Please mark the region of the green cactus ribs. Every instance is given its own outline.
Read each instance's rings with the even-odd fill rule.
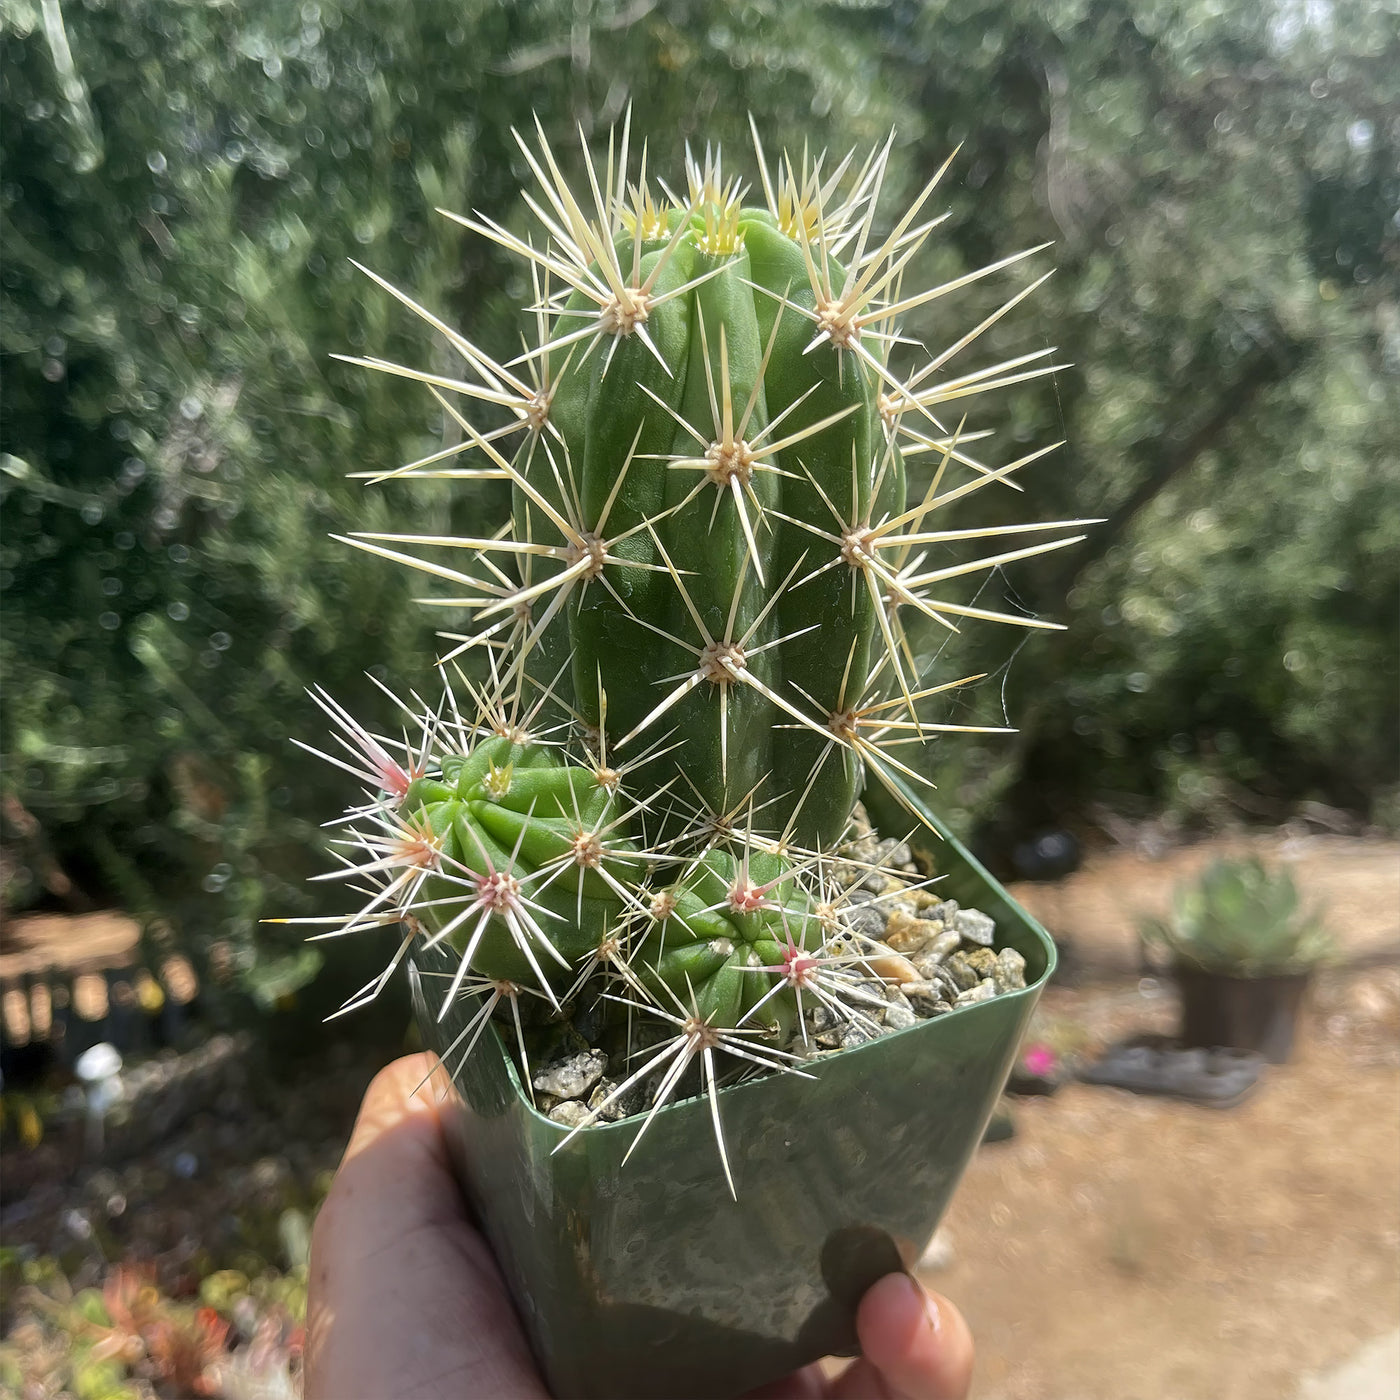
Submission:
[[[612,973],[625,989],[727,1030],[746,1023],[767,1038],[786,1040],[793,1030],[804,969],[794,967],[822,947],[832,915],[810,896],[800,865],[739,835],[730,849],[703,847],[688,855],[647,846],[648,803],[624,789],[623,774],[584,748],[585,762],[499,713],[448,726],[430,710],[419,717],[423,740],[403,761],[389,755],[390,740],[371,735],[328,696],[317,696],[361,765],[340,764],[361,776],[371,801],[349,810],[343,846],[364,858],[348,860],[342,878],[370,878],[380,885],[373,898],[339,927],[339,934],[386,921],[403,922],[430,947],[445,943],[459,956],[458,968],[441,1000],[443,1014],[470,980],[471,989],[528,987],[561,1016],[595,969]]]
[[[443,759],[439,778],[421,777],[406,792],[400,819],[419,845],[416,857],[429,871],[419,893],[419,917],[432,941],[448,941],[461,955],[460,969],[443,1002],[448,1005],[469,971],[493,981],[534,982],[557,1007],[556,984],[574,979],[574,963],[598,943],[633,898],[624,882],[641,863],[626,834],[630,818],[614,792],[593,771],[561,760],[557,752],[540,744],[493,737],[478,743],[465,757]]]
[[[472,373],[458,380],[376,360],[356,362],[428,384],[462,429],[462,444],[393,475],[504,476],[513,489],[510,528],[492,537],[364,535],[356,543],[460,586],[450,602],[474,611],[477,631],[450,635],[453,656],[487,647],[501,679],[547,692],[555,714],[609,734],[617,754],[656,749],[652,779],[710,816],[749,803],[752,824],[813,848],[838,839],[867,776],[924,779],[898,752],[948,727],[928,717],[928,704],[963,681],[927,685],[905,625],[911,617],[953,630],[967,617],[1032,628],[1053,625],[942,596],[942,586],[1072,542],[1073,535],[930,568],[929,555],[1005,531],[929,530],[934,511],[1011,477],[1041,453],[995,468],[970,455],[974,435],[941,423],[938,406],[1049,371],[1039,353],[946,379],[938,374],[1027,293],[1023,291],[923,365],[899,365],[901,317],[1036,252],[1035,248],[909,296],[903,277],[940,220],[926,215],[946,163],[883,236],[874,231],[891,145],[825,172],[822,160],[769,165],[754,131],[764,201],[724,174],[718,153],[686,158],[687,194],[655,199],[643,163],[631,173],[629,120],[600,170],[584,148],[585,195],[576,196],[542,130],[518,143],[537,183],[526,199],[544,234],[523,238],[484,215],[457,221],[523,259],[534,281],[526,352],[503,365],[393,287],[391,291],[446,336]],[[906,458],[932,461],[931,487],[912,505],[906,498]],[[500,426],[477,426],[461,404],[492,405]],[[1081,522],[1033,522],[1008,533],[1052,532]],[[442,467],[443,456],[470,451],[482,465]]]

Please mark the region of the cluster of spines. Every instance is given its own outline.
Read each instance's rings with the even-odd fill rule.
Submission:
[[[478,1006],[444,1056],[452,1066],[471,1054],[492,1018],[505,1014],[512,1025],[526,1092],[534,1095],[520,1000],[529,998],[560,1020],[600,996],[650,1025],[653,1033],[634,1053],[641,1061],[580,1126],[586,1126],[649,1079],[652,1098],[636,1142],[696,1063],[709,1098],[726,1176],[730,1172],[715,1098],[722,1084],[755,1072],[800,1071],[808,1048],[808,1010],[818,1005],[857,1024],[868,1022],[874,943],[852,929],[843,914],[850,894],[832,879],[830,853],[808,850],[755,828],[755,801],[718,813],[668,790],[648,789],[641,772],[657,755],[655,747],[614,768],[606,735],[572,719],[557,727],[539,723],[551,695],[542,691],[528,707],[496,689],[480,689],[458,671],[451,684],[444,667],[442,697],[431,706],[418,694],[390,697],[408,721],[399,737],[372,733],[323,690],[311,694],[330,721],[338,752],[304,747],[357,778],[363,791],[340,819],[333,845],[341,865],[321,879],[347,882],[362,898],[351,915],[277,921],[323,928],[311,938],[328,940],[400,924],[405,932],[387,966],[335,1014],[352,1012],[376,998],[412,949],[444,944],[460,953],[438,1003],[439,1020],[464,996],[480,998]],[[605,799],[600,812],[585,819],[575,803],[575,830],[565,852],[539,868],[522,874],[520,842],[504,862],[481,850],[477,869],[449,856],[416,794],[495,740],[516,752],[548,749],[563,765],[576,765]],[[684,974],[666,979],[639,953],[660,930],[695,917],[677,906],[696,886],[696,874],[704,872],[712,898],[698,914],[770,915],[782,929],[780,956],[745,970],[763,977],[737,1014],[716,1014]],[[575,963],[560,955],[541,896],[565,871],[595,872],[615,895],[615,911]],[[531,980],[486,976],[474,955],[491,920],[503,923],[532,973]],[[787,992],[796,1011],[789,1045],[765,1007]],[[458,688],[471,698],[468,712],[459,705]],[[866,863],[867,874],[891,874]],[[888,897],[909,892],[901,882]]]
[[[460,443],[373,479],[435,476],[505,479],[557,532],[557,542],[538,541],[510,526],[488,537],[365,534],[349,542],[456,585],[454,594],[423,601],[470,611],[477,621],[471,631],[447,633],[449,659],[479,647],[502,652],[507,680],[520,681],[557,619],[597,587],[628,611],[609,574],[622,567],[668,573],[695,630],[685,637],[640,620],[693,659],[616,747],[663,734],[674,705],[697,688],[714,697],[722,760],[728,761],[729,697],[735,687],[750,687],[822,742],[807,787],[832,760],[862,768],[902,796],[893,774],[921,784],[927,778],[898,751],[949,730],[977,729],[930,720],[924,702],[981,677],[925,683],[905,622],[912,614],[954,632],[965,618],[1029,628],[1055,628],[1053,621],[939,597],[939,586],[1075,543],[1081,535],[1060,535],[934,568],[928,556],[934,548],[1075,529],[1091,521],[1040,521],[973,529],[930,529],[931,518],[976,492],[1004,484],[1059,445],[1054,443],[1000,466],[989,465],[968,450],[981,435],[940,419],[941,406],[1054,371],[1049,348],[947,379],[939,373],[1046,279],[1016,292],[976,326],[905,370],[896,363],[918,347],[897,330],[902,316],[1041,250],[1028,249],[914,295],[901,292],[905,270],[946,216],[921,217],[952,161],[944,162],[883,239],[873,232],[893,137],[857,168],[851,156],[826,173],[823,158],[768,163],[755,127],[754,139],[765,202],[775,225],[801,247],[808,280],[804,297],[781,296],[777,315],[811,322],[810,351],[828,341],[876,382],[882,439],[871,467],[878,485],[896,458],[933,454],[936,463],[920,500],[900,510],[880,510],[880,491],[852,492],[852,500],[833,499],[807,472],[827,518],[806,521],[765,504],[754,480],[768,473],[793,476],[776,458],[830,426],[840,413],[788,434],[780,418],[745,437],[756,394],[732,398],[725,344],[706,345],[708,421],[693,423],[661,404],[695,448],[668,458],[671,469],[698,477],[683,501],[621,530],[610,525],[633,458],[628,455],[602,505],[586,509],[566,444],[550,419],[554,395],[566,370],[602,355],[604,376],[620,343],[634,335],[668,368],[646,326],[657,306],[714,276],[714,268],[659,292],[660,276],[698,215],[719,249],[746,190],[723,176],[718,152],[688,158],[684,196],[662,183],[659,203],[648,181],[645,149],[634,181],[629,167],[630,119],[610,144],[601,172],[583,147],[586,195],[576,197],[540,127],[535,144],[516,138],[539,188],[523,196],[546,234],[540,245],[485,216],[448,216],[527,261],[534,280],[534,337],[510,363],[500,363],[397,288],[374,278],[448,340],[470,372],[457,379],[371,358],[351,362],[425,383],[462,434]],[[855,675],[848,664],[840,696],[814,696],[795,686],[770,687],[752,662],[761,650],[793,646],[802,632],[759,636],[782,595],[838,567],[875,610],[878,654]],[[738,617],[737,599],[722,627],[705,620],[691,601],[685,570],[671,562],[657,527],[713,485],[715,500],[732,500],[755,575],[772,590],[760,619]],[[757,538],[770,514],[807,534],[826,560],[765,581]],[[492,407],[505,422],[480,429],[449,395]],[[639,564],[628,544],[646,534],[654,562]],[[443,562],[437,551],[465,551],[466,567]],[[469,452],[484,460],[469,466],[444,464]]]

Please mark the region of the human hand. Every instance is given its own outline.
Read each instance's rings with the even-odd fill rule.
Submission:
[[[368,1088],[340,1169],[315,1224],[312,1237],[305,1372],[305,1400],[464,1400],[549,1400],[488,1245],[467,1217],[449,1159],[434,1095],[413,1093],[434,1065],[431,1055],[414,1055],[386,1067]],[[857,1331],[864,1355],[830,1382],[813,1365],[753,1393],[757,1400],[965,1400],[972,1366],[972,1339],[957,1309],[902,1274],[889,1274],[867,1290],[857,1312]]]

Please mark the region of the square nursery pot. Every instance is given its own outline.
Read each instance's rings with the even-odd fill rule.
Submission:
[[[854,1310],[866,1288],[885,1273],[912,1265],[931,1236],[998,1100],[1034,1005],[1055,964],[1051,939],[929,813],[941,835],[939,892],[996,919],[998,945],[1015,947],[1026,958],[1026,986],[806,1065],[815,1079],[781,1074],[727,1088],[718,1098],[737,1194],[732,1200],[719,1163],[708,1102],[698,1097],[664,1107],[624,1167],[640,1118],[592,1126],[556,1152],[567,1131],[532,1108],[506,1045],[492,1028],[452,1082],[440,1063],[434,1082],[451,1103],[446,1119],[460,1182],[495,1252],[543,1374],[556,1397],[716,1397],[737,1395],[824,1355],[855,1353]],[[465,999],[439,1024],[427,1009],[421,977],[453,966],[452,955],[438,948],[411,967],[415,1006],[428,1047],[442,1053],[475,1009]]]
[[[1180,1040],[1189,1047],[1219,1047],[1260,1052],[1270,1063],[1283,1064],[1291,1057],[1299,1014],[1312,978],[1312,971],[1251,977],[1238,976],[1179,963],[1173,969],[1181,1000]]]

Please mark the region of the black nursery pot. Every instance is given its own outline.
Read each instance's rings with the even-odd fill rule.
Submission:
[[[505,1043],[492,1031],[451,1082],[440,1064],[434,1080],[451,1105],[447,1120],[460,1182],[495,1252],[542,1371],[556,1398],[731,1397],[827,1354],[855,1353],[854,1310],[866,1288],[885,1273],[911,1265],[931,1236],[996,1104],[1035,1003],[1054,966],[1054,944],[942,826],[940,893],[981,909],[997,921],[999,944],[1020,950],[1027,963],[1027,989],[966,1007],[816,1062],[811,1080],[787,1073],[730,1087],[718,1099],[738,1200],[731,1199],[718,1158],[708,1101],[690,1099],[663,1108],[624,1167],[641,1119],[592,1126],[556,1152],[567,1131],[532,1108]],[[453,968],[453,954],[436,948],[412,967],[415,1007],[428,1047],[444,1053],[476,1009],[464,1000],[440,1024],[427,1008],[421,977]]]
[[[1189,1047],[1223,1047],[1260,1052],[1270,1063],[1283,1064],[1291,1058],[1299,1014],[1312,976],[1311,972],[1246,978],[1180,964],[1173,970],[1181,996],[1181,1042]]]

